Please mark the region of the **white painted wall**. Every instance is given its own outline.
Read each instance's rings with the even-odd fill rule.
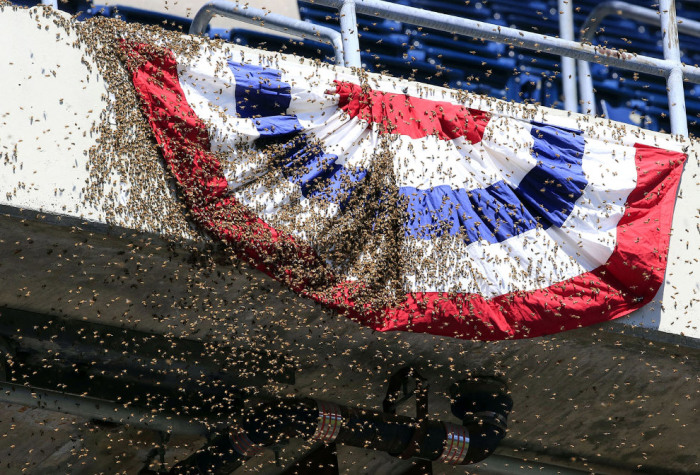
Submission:
[[[71,46],[78,38],[55,26],[47,19],[41,17],[38,9],[13,11],[6,5],[0,13],[0,32],[2,48],[0,52],[0,198],[0,204],[40,210],[51,213],[71,215],[99,221],[104,219],[101,206],[87,206],[84,202],[84,187],[88,179],[87,150],[96,143],[90,127],[100,122],[100,115],[106,104],[104,96],[107,92],[101,78],[96,72],[90,73],[82,61],[85,50]]]
[[[142,9],[192,19],[199,9],[210,0],[103,0],[100,4],[112,6],[124,6]],[[300,18],[297,0],[246,0],[239,3],[252,7],[266,10],[270,12],[296,19]],[[211,26],[217,28],[241,28],[280,35],[279,33],[250,24],[223,17],[217,16],[212,19]]]

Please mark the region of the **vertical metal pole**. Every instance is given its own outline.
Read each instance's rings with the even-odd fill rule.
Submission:
[[[570,57],[562,56],[561,61],[562,80],[565,109],[576,113],[578,109],[578,102],[576,82],[576,60]],[[574,41],[573,0],[558,0],[559,16],[559,31],[561,39]]]
[[[341,33],[343,40],[345,65],[353,67],[361,67],[361,62],[357,24],[355,0],[344,0],[340,10],[340,21]]]
[[[581,96],[581,113],[594,115],[597,113],[595,100],[595,96],[590,66],[588,62],[582,60],[578,60],[579,85]]]
[[[667,77],[667,85],[669,108],[669,113],[672,133],[688,136],[688,130],[683,82],[683,74],[681,68],[679,40],[678,39],[678,28],[676,16],[675,0],[660,0],[659,5],[664,58],[676,64]]]

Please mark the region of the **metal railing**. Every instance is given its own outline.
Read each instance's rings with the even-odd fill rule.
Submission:
[[[578,112],[578,101],[576,85],[576,61],[573,57],[561,56],[561,67],[562,87],[564,99],[564,106],[566,110]],[[558,0],[559,20],[559,34],[562,39],[575,41],[574,28],[573,0]]]
[[[592,43],[597,29],[604,19],[612,15],[618,15],[631,20],[650,25],[659,25],[660,15],[657,11],[620,1],[609,1],[600,4],[590,13],[581,28],[580,41],[584,43]],[[584,112],[596,115],[596,102],[591,72],[589,63],[585,61],[578,61],[579,74],[578,79]],[[700,38],[700,22],[680,17],[677,24],[678,32]],[[670,102],[676,101],[674,90],[674,98],[669,97]],[[683,109],[685,107],[683,98]]]
[[[335,60],[338,65],[345,66],[343,47],[343,39],[340,33],[330,28],[287,17],[235,2],[220,0],[214,0],[203,6],[196,14],[190,27],[189,33],[193,35],[204,34],[212,18],[216,15],[223,16],[288,34],[293,34],[308,39],[332,45],[335,53]]]
[[[680,58],[674,0],[660,0],[660,15],[664,38],[664,59],[649,57],[540,34],[420,9],[378,0],[313,0],[314,4],[339,9],[345,66],[361,67],[356,13],[363,14],[480,39],[502,43],[543,53],[569,57],[582,61],[597,63],[666,78],[669,92],[669,107],[672,133],[688,136],[688,130],[683,89],[684,79],[700,85],[700,68],[682,64]],[[226,4],[231,8],[236,4],[220,0],[204,6]],[[266,14],[266,23],[271,14]]]

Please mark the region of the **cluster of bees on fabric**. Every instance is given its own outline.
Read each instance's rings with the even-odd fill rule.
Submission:
[[[250,262],[252,266],[261,261],[273,261],[286,263],[269,269],[275,278],[294,288],[304,287],[317,296],[328,294],[323,300],[332,301],[334,290],[331,286],[339,281],[328,269],[329,261],[335,264],[334,271],[341,275],[351,274],[366,284],[367,291],[358,294],[356,300],[359,307],[383,308],[392,304],[401,293],[403,263],[408,257],[404,251],[402,223],[405,219],[405,207],[394,183],[393,170],[393,154],[385,136],[375,152],[367,178],[359,185],[347,181],[339,186],[341,190],[355,189],[349,197],[342,190],[339,199],[346,202],[345,210],[321,233],[315,233],[319,239],[314,243],[315,253],[301,258],[288,229],[288,236],[269,247],[263,246],[254,250],[261,256]],[[138,124],[139,133],[150,134],[150,129],[142,118],[133,116],[139,109],[138,99],[128,79],[123,78],[126,71],[138,68],[138,60],[130,61],[120,48],[108,52],[103,48],[95,53],[99,63],[107,68],[104,75],[109,85],[113,84],[112,75],[120,75],[118,82],[120,90],[114,92],[115,97],[129,97],[129,101],[121,101],[115,109],[117,124],[128,123],[125,130],[108,131],[99,148],[93,155],[98,157],[92,183],[100,185],[114,169],[106,156],[113,156],[113,143],[122,144],[123,133],[132,134]],[[280,178],[279,170],[286,166],[288,175],[297,178],[310,172],[305,163],[294,164],[290,167],[282,158],[298,138],[292,137],[286,141],[269,144],[262,148],[239,145],[235,159],[224,152],[216,152],[220,161],[235,169],[238,160],[242,163],[262,160],[269,171],[260,178],[259,183],[273,188]],[[145,36],[139,28],[137,36],[148,42],[163,44],[185,62],[206,53],[207,45],[202,48],[176,34],[163,34],[159,29]],[[195,218],[201,223],[213,220],[223,221],[235,227],[245,220],[239,209],[226,216],[216,209],[209,209]],[[243,243],[256,241],[269,232],[254,224],[242,227],[243,234],[237,240]],[[293,196],[290,204],[280,212],[276,223],[293,223],[301,210]],[[189,206],[206,208],[197,193],[181,189],[184,200]],[[137,209],[150,207],[141,201],[141,197],[152,193],[137,190],[131,193],[130,199],[139,203]],[[181,210],[171,210],[176,225],[172,226],[166,221],[165,226],[177,232],[181,227]],[[123,30],[115,32],[118,37],[107,39],[117,47],[116,38],[128,37]],[[318,228],[320,223],[309,220],[302,225],[309,228]],[[323,208],[324,195],[314,199],[318,207]],[[233,243],[233,250],[239,258],[244,254]],[[121,64],[115,68],[114,56],[121,58]],[[105,28],[98,26],[95,30],[105,35]],[[319,182],[314,185],[322,190],[326,183]],[[161,165],[160,161],[147,158],[150,163]],[[133,141],[134,146],[141,147],[142,141]],[[321,148],[320,142],[310,146]],[[157,55],[161,51],[157,46],[154,51]],[[117,147],[119,153],[128,151]],[[116,168],[122,172],[123,163]],[[145,227],[150,228],[153,224],[148,222]],[[216,42],[209,47],[217,48]],[[130,209],[131,201],[125,208]]]
[[[399,365],[414,362],[446,384],[473,371],[501,376],[526,375],[510,387],[527,395],[528,385],[543,389],[535,398],[545,402],[516,400],[511,432],[526,447],[535,447],[544,427],[569,439],[573,429],[545,414],[551,400],[562,405],[561,414],[596,408],[606,412],[601,426],[618,450],[655,451],[642,443],[644,436],[616,436],[629,430],[615,415],[614,404],[619,387],[613,375],[638,365],[649,367],[650,381],[636,381],[641,395],[663,384],[665,391],[678,391],[677,410],[685,414],[694,395],[684,386],[697,363],[664,347],[644,347],[632,358],[619,353],[620,344],[596,331],[584,343],[566,340],[566,336],[540,339],[530,347],[522,342],[483,344],[407,334],[377,335],[322,311],[251,269],[253,262],[242,262],[237,248],[220,244],[203,234],[184,203],[197,197],[187,195],[169,176],[131,80],[119,39],[128,38],[165,46],[184,59],[221,47],[222,41],[203,39],[199,43],[159,28],[100,18],[78,24],[41,8],[33,14],[78,36],[77,45],[86,48],[85,68],[96,68],[108,87],[102,121],[93,125],[97,143],[88,151],[90,180],[85,187],[86,205],[115,204],[104,209],[108,224],[160,234],[169,242],[134,241],[119,262],[104,264],[114,268],[111,284],[139,296],[119,318],[129,324],[150,319],[159,321],[173,347],[157,355],[172,368],[167,369],[146,360],[143,365],[165,380],[175,378],[178,389],[173,392],[154,390],[130,399],[127,375],[101,376],[125,381],[125,392],[116,398],[123,405],[196,418],[210,413],[231,421],[240,413],[240,404],[271,397],[306,396],[332,400],[344,391],[346,400],[373,408],[379,407],[387,378]],[[404,293],[402,275],[410,256],[405,252],[404,237],[405,206],[395,184],[393,151],[386,134],[375,153],[367,176],[329,232],[317,243],[321,255],[329,256],[341,272],[355,275],[371,289],[360,296],[358,304],[380,308],[393,303]],[[57,473],[134,473],[144,461],[133,459],[150,451],[151,468],[165,467],[199,449],[205,441],[202,437],[166,436],[144,429],[104,424],[69,415],[31,423],[0,405],[0,473],[33,473],[34,464],[59,448],[50,443],[22,441],[15,436],[24,423],[35,428],[37,438],[52,432],[70,437],[68,462],[56,466]],[[323,259],[309,259],[274,276],[292,287],[301,280],[320,293],[331,283]],[[609,358],[608,367],[601,367],[583,391],[574,383],[582,360]],[[208,375],[188,375],[177,364],[209,359],[219,362],[219,380]],[[654,441],[672,428],[660,428],[646,420],[648,398],[625,401],[638,407],[638,423]],[[98,306],[100,289],[77,289],[73,297],[79,314]],[[560,396],[549,388],[542,370],[556,366],[570,388]],[[357,452],[340,469],[352,473],[371,473],[372,458]],[[228,373],[250,373],[268,381],[226,388]],[[137,286],[151,273],[161,276],[165,286],[143,297]],[[275,170],[287,144],[276,144],[263,150],[263,159]],[[29,385],[31,381],[11,359],[7,371],[8,381]],[[245,465],[249,472],[276,473],[270,457]],[[180,339],[202,340],[200,354],[180,354]],[[75,244],[84,248],[58,255],[80,259],[90,253],[91,240]],[[594,455],[601,443],[582,433],[576,440]],[[292,252],[284,241],[266,251],[271,259]],[[297,371],[296,387],[280,382],[280,371]],[[103,333],[79,337],[108,350]],[[60,350],[44,361],[45,370],[62,365]],[[449,418],[444,399],[430,408],[444,420]],[[128,182],[130,193],[124,198],[107,188]],[[135,351],[141,342],[124,341],[118,351]],[[578,459],[579,467],[595,472],[595,463]],[[576,446],[555,448],[575,458]],[[675,449],[687,455],[689,441],[681,441]],[[99,374],[101,364],[97,359],[86,365]],[[367,75],[358,71],[358,79],[368,88]],[[690,421],[677,419],[677,426],[685,428]],[[113,332],[118,338],[124,331],[121,324]],[[438,386],[434,400],[445,395]],[[257,238],[258,229],[249,229],[250,236]],[[537,469],[524,463],[522,470]],[[579,401],[581,391],[591,392]],[[299,281],[287,281],[289,274]]]

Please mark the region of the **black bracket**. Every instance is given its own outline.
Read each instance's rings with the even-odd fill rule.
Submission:
[[[402,459],[409,459],[416,455],[422,441],[426,436],[428,408],[428,400],[429,386],[425,378],[420,375],[415,367],[407,366],[400,369],[390,377],[386,395],[383,402],[383,409],[385,413],[396,414],[396,409],[414,395],[416,400],[416,418],[418,425],[413,434],[410,442],[402,453],[394,455]],[[408,473],[415,474],[432,474],[432,462],[428,460],[416,460]],[[413,391],[409,391],[409,382],[412,378],[416,382]]]
[[[7,378],[8,367],[9,365],[8,361],[12,359],[16,354],[16,345],[12,341],[7,339],[0,335],[0,381],[5,381]]]
[[[275,458],[275,465],[278,467],[282,467],[281,462],[280,455],[282,450],[285,446],[289,445],[289,441],[284,439],[272,445],[267,448],[273,451]]]
[[[170,433],[160,431],[159,434],[160,438],[160,442],[158,446],[151,449],[146,457],[143,468],[139,471],[139,475],[152,475],[168,473],[165,467],[165,461],[166,445],[170,438]],[[158,471],[153,471],[149,468],[151,464],[156,457],[158,457],[160,462]]]
[[[383,411],[388,414],[396,414],[396,409],[414,395],[416,399],[416,419],[422,420],[427,416],[428,408],[428,392],[429,386],[426,381],[413,366],[406,366],[399,370],[390,377],[386,395],[383,402]],[[413,391],[409,391],[409,382],[412,378],[415,382],[415,387]]]

